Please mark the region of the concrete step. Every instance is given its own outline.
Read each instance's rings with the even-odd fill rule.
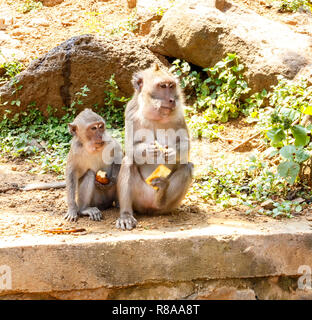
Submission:
[[[18,238],[9,236],[0,238],[0,298],[5,299],[46,298],[69,299],[146,299],[202,299],[256,299],[312,299],[312,288],[298,288],[298,279],[312,264],[312,232],[309,221],[301,218],[257,224],[230,220],[222,224],[212,223],[206,227],[182,231],[165,232],[155,231],[143,234],[136,231],[124,232],[101,238],[96,234],[89,234],[73,237],[65,235],[22,235]],[[12,276],[10,283],[9,270]]]

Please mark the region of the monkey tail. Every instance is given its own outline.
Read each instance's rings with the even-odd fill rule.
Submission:
[[[20,188],[20,190],[24,191],[37,190],[42,190],[62,188],[66,187],[66,182],[64,181],[60,181],[60,182],[42,183],[38,183],[28,184]]]

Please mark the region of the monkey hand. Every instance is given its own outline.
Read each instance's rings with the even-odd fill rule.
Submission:
[[[112,186],[116,185],[116,179],[114,178],[109,178],[109,181],[111,181],[107,184],[103,184],[101,183],[96,180],[95,181],[95,186],[99,189],[103,191],[110,189]]]
[[[137,221],[133,216],[133,215],[128,212],[123,212],[120,217],[116,222],[116,227],[121,229],[124,230],[131,230],[136,227],[137,223]]]
[[[164,158],[165,162],[176,163],[177,159],[176,158],[176,150],[172,148],[167,148],[165,152],[164,153]]]
[[[159,177],[154,179],[151,181],[151,185],[154,187],[157,187],[157,190],[163,189],[164,190],[168,188],[169,184],[169,180],[166,178],[163,177]]]
[[[70,208],[70,210],[69,208],[66,214],[65,213],[64,219],[70,222],[74,222],[78,220],[78,211],[75,209]]]
[[[147,155],[153,157],[158,157],[161,153],[161,151],[158,146],[155,142],[153,142],[147,146]]]

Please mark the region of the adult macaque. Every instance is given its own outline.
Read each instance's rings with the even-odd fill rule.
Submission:
[[[130,230],[136,226],[137,222],[133,215],[134,210],[141,213],[164,213],[170,211],[178,206],[184,197],[192,180],[193,163],[188,162],[190,144],[188,131],[183,112],[183,97],[176,79],[168,73],[159,69],[158,65],[135,74],[132,81],[135,91],[133,98],[127,105],[125,113],[125,143],[126,155],[123,160],[118,178],[117,189],[120,207],[120,217],[116,223],[117,228]],[[152,180],[150,185],[145,181],[161,163],[172,171],[167,177],[159,177]]]
[[[84,109],[68,126],[70,132],[73,136],[70,149],[67,160],[66,171],[66,182],[55,182],[43,184],[30,184],[20,189],[25,190],[57,188],[66,186],[67,195],[68,211],[64,218],[69,221],[76,221],[79,215],[87,215],[93,220],[99,221],[102,216],[101,210],[111,207],[114,201],[117,201],[116,185],[123,154],[120,144],[114,139],[109,134],[105,129],[105,122],[102,117],[97,114],[90,109]],[[105,171],[109,183],[103,184],[96,180],[96,173],[101,170]]]

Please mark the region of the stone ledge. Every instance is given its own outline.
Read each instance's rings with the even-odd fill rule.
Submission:
[[[96,298],[96,291],[143,286],[158,286],[162,284],[178,285],[184,283],[188,285],[197,281],[236,279],[287,277],[298,277],[298,266],[303,265],[312,266],[312,232],[308,224],[294,221],[283,228],[274,228],[268,231],[263,231],[259,228],[251,228],[215,225],[181,232],[159,233],[145,235],[128,232],[98,240],[91,235],[87,237],[82,236],[64,243],[64,236],[57,237],[39,236],[26,236],[11,242],[9,238],[0,240],[0,265],[9,265],[12,271],[12,290],[0,291],[0,295],[21,294],[48,294],[52,292],[65,292],[76,291],[75,295],[81,296],[79,291],[92,290],[92,297]]]

